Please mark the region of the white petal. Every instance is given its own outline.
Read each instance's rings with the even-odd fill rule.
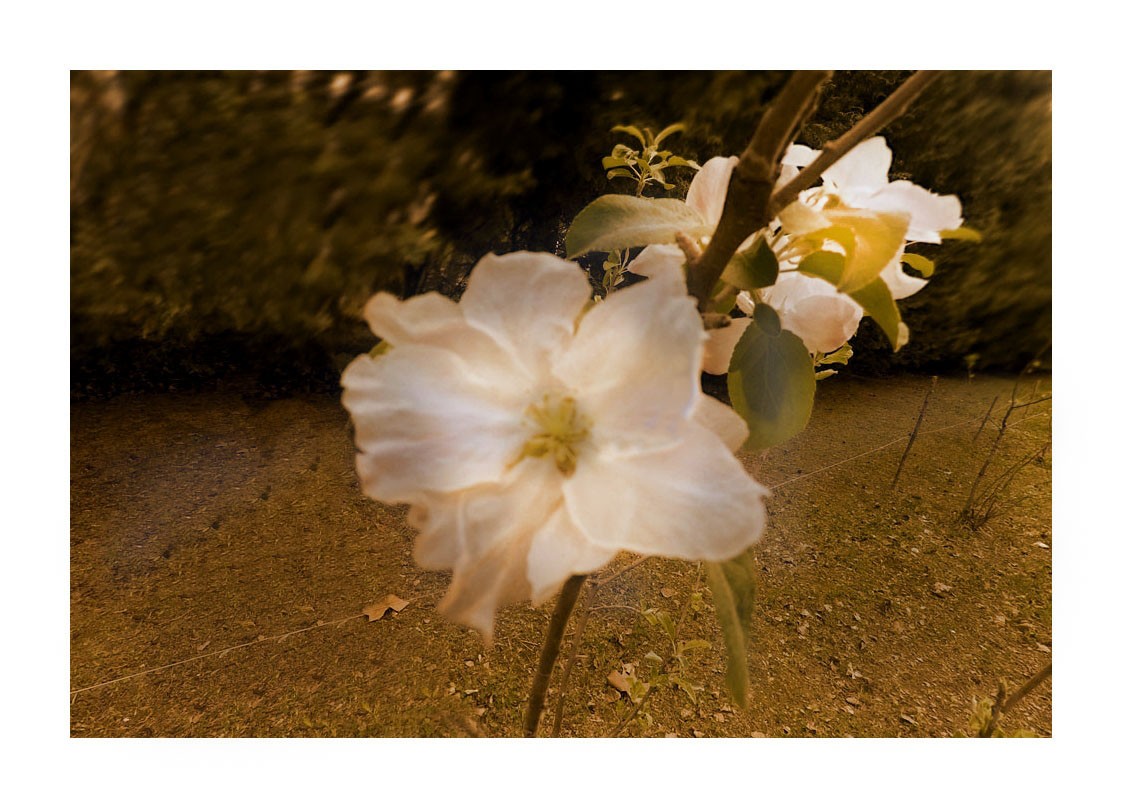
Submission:
[[[847,297],[835,292],[834,294],[812,296],[800,301],[781,315],[782,326],[800,337],[808,351],[827,353],[838,349],[855,335],[864,311]]]
[[[828,228],[832,223],[829,217],[804,202],[800,194],[800,199],[790,204],[779,213],[778,218],[785,233],[790,236],[797,236]]]
[[[583,533],[575,524],[566,507],[558,507],[544,527],[533,536],[528,557],[528,577],[531,589],[531,600],[536,606],[553,596],[570,576],[586,574],[596,571],[610,562],[617,552],[612,548],[604,548],[591,544]]]
[[[459,306],[451,300],[436,293],[428,293],[402,301],[386,293],[378,293],[366,303],[364,313],[371,330],[394,347],[409,345],[424,345],[446,349],[462,357],[466,363],[466,370],[488,384],[502,384],[512,375],[525,375],[511,355],[486,333],[474,327],[466,321]],[[523,379],[528,384],[530,376]]]
[[[760,538],[766,522],[765,489],[750,476],[717,435],[697,424],[692,424],[681,442],[657,451],[623,456],[598,455],[579,462],[575,474],[563,484],[564,495],[574,520],[594,544],[607,548],[692,560],[725,560],[737,555]]]
[[[715,375],[727,374],[733,352],[737,343],[740,339],[751,322],[750,318],[737,318],[724,328],[707,330],[708,339],[705,343],[702,370],[707,373]]]
[[[858,207],[868,194],[877,191],[888,184],[888,174],[892,159],[892,153],[883,137],[874,137],[862,142],[823,173],[823,178],[836,185],[845,203]]]
[[[432,544],[459,545],[460,551],[454,565],[452,582],[439,607],[450,619],[477,628],[490,643],[495,611],[503,605],[527,599],[532,594],[528,573],[528,558],[535,534],[551,521],[552,514],[561,507],[559,475],[553,463],[538,459],[528,459],[518,464],[501,483],[479,487],[445,500],[446,506],[429,518],[428,531],[445,534],[429,540]]]
[[[694,302],[677,284],[655,280],[644,281],[611,294],[604,302],[593,307],[584,317],[570,351],[555,366],[556,375],[576,397],[582,412],[592,420],[592,440],[602,445],[650,445],[677,440],[700,392],[698,381],[705,333]]]
[[[915,277],[906,273],[902,262],[896,262],[886,267],[880,274],[880,278],[885,281],[894,299],[898,300],[911,296],[925,287],[929,283],[927,279]]]
[[[697,173],[687,192],[686,204],[701,213],[706,222],[715,227],[721,218],[728,187],[732,173],[738,161],[738,157],[713,157],[705,163]]]
[[[480,260],[471,273],[460,304],[467,322],[486,333],[513,356],[527,374],[536,375],[546,374],[555,357],[566,350],[574,332],[576,321],[590,297],[590,288],[584,271],[576,264],[545,253],[518,252],[500,256],[489,254]]]
[[[385,501],[411,502],[423,491],[446,492],[500,479],[524,440],[525,390],[483,383],[466,371],[465,361],[448,351],[417,345],[398,346],[376,360],[364,355],[353,361],[343,373],[343,402],[355,425],[359,475],[366,495]]]
[[[628,266],[628,272],[654,279],[661,279],[678,282],[685,284],[685,255],[678,246],[668,245],[648,245]]]
[[[819,156],[820,152],[804,145],[792,143],[780,161],[780,173],[776,184],[777,190],[781,188],[792,180],[799,172],[801,168],[810,164]]]
[[[855,334],[863,314],[862,308],[849,297],[837,291],[832,284],[822,279],[794,273],[783,273],[776,284],[765,292],[765,300],[778,311],[783,327],[800,337],[810,352],[829,352],[837,349]]]
[[[907,236],[907,240],[929,243],[941,243],[940,231],[953,229],[961,226],[963,221],[961,204],[957,197],[952,195],[938,195],[908,181],[895,181],[869,199],[867,205],[876,210],[895,212],[905,212],[911,215]]]
[[[701,395],[692,421],[715,434],[731,451],[736,452],[748,438],[748,426],[733,408],[708,395]]]
[[[800,168],[809,165],[822,153],[818,150],[813,149],[805,145],[792,143],[788,148],[781,160],[781,164]]]

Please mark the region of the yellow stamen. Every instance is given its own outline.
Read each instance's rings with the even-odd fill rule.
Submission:
[[[575,471],[579,447],[589,435],[591,423],[579,413],[574,399],[569,396],[557,396],[546,393],[540,402],[529,407],[526,413],[535,431],[525,444],[515,463],[526,457],[551,457],[561,473],[568,477]]]

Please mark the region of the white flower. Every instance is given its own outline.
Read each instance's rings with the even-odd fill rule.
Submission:
[[[618,291],[588,310],[590,287],[579,266],[547,254],[519,253],[483,258],[473,271],[460,305],[433,293],[402,301],[383,293],[372,298],[365,309],[369,325],[393,348],[376,358],[361,356],[345,370],[343,402],[355,423],[358,473],[365,493],[375,499],[412,505],[408,520],[418,531],[414,555],[422,567],[453,570],[452,584],[440,607],[450,618],[477,628],[490,640],[497,607],[528,598],[537,604],[553,595],[568,577],[602,568],[621,550],[693,560],[730,559],[758,540],[765,526],[764,490],[732,454],[748,434],[734,410],[700,392],[699,377],[704,332],[694,304],[679,283],[652,280]]]
[[[863,312],[862,308],[827,281],[799,274],[792,260],[780,263],[781,274],[774,285],[759,291],[761,298],[778,312],[783,327],[801,337],[809,352],[819,351],[826,353],[837,349],[855,334]],[[699,211],[714,230],[719,221],[732,172],[737,162],[737,157],[715,157],[706,162],[689,188],[685,204]],[[727,372],[733,349],[750,323],[751,319],[739,318],[724,328],[709,331],[703,366],[706,373],[721,374]],[[629,266],[630,272],[651,277],[679,278],[683,276],[684,255],[677,246],[650,245]],[[754,305],[749,295],[742,293],[737,299],[738,308],[750,315]],[[807,147],[791,147],[798,157],[804,156],[799,150]]]
[[[847,209],[908,216],[905,239],[910,242],[941,243],[941,232],[959,227],[963,224],[961,202],[954,195],[938,195],[906,180],[888,181],[888,174],[893,155],[883,137],[874,137],[859,144],[823,173],[822,185],[802,192],[798,201],[783,212],[784,226],[790,232],[806,232],[828,227],[830,223],[828,207],[840,205]],[[898,255],[879,273],[896,299],[908,297],[924,287],[928,281],[907,274]],[[790,179],[800,167],[809,165],[821,152],[796,144],[790,147],[783,159],[780,184]]]

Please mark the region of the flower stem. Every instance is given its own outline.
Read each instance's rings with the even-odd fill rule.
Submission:
[[[578,575],[569,578],[563,586],[552,616],[546,638],[542,648],[537,670],[530,694],[524,725],[524,737],[535,737],[544,705],[551,674],[557,659],[567,623],[573,611],[586,576]]]

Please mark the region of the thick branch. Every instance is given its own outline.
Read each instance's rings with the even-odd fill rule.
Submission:
[[[690,263],[689,289],[703,310],[713,288],[728,262],[746,238],[769,223],[768,206],[777,176],[777,164],[781,154],[816,107],[819,87],[832,74],[828,71],[797,71],[789,80],[765,114],[732,174],[721,218],[711,241],[699,259]]]
[[[902,114],[916,97],[938,76],[940,71],[917,71],[884,101],[842,136],[826,144],[817,158],[790,181],[773,194],[769,207],[772,217],[796,200],[799,193],[809,188],[821,177],[823,173],[857,145],[883,128]]]

